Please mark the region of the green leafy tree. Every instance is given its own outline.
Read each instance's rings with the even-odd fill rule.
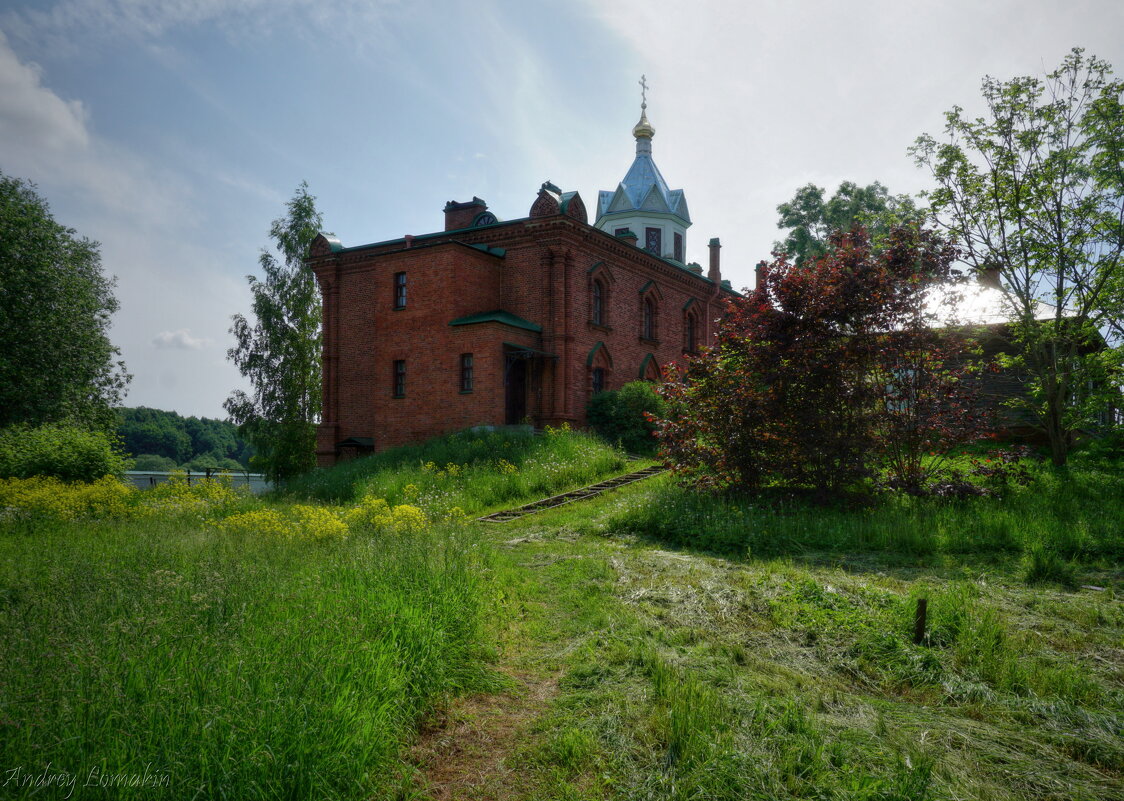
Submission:
[[[251,384],[252,395],[237,389],[223,405],[243,435],[256,448],[256,462],[272,480],[285,480],[315,467],[315,424],[321,408],[321,301],[315,277],[304,263],[310,244],[322,227],[322,218],[303,181],[287,205],[287,215],[273,221],[270,233],[281,259],[265,249],[258,260],[264,277],[247,276],[253,297],[253,325],[244,316],[235,314],[231,330],[237,343],[227,354]]]
[[[119,307],[112,291],[115,282],[102,273],[98,244],[57,223],[32,184],[0,174],[0,422],[0,428],[19,423],[34,425],[68,420],[85,427],[109,430],[115,425],[114,406],[118,405],[130,378],[107,334],[111,316]]]
[[[152,455],[168,458],[178,465],[205,454],[214,454],[216,458],[243,461],[246,443],[238,437],[236,426],[226,421],[192,416],[184,418],[176,412],[142,407],[118,409],[120,418],[117,433],[127,452],[135,456]]]
[[[922,216],[908,195],[891,196],[885,186],[878,182],[863,187],[846,180],[839,187],[833,196],[825,201],[825,189],[812,184],[800,187],[791,201],[780,204],[777,208],[779,215],[778,228],[791,229],[783,241],[775,243],[774,250],[788,254],[798,265],[823,256],[827,251],[829,237],[836,231],[848,232],[861,224],[877,246],[892,226],[910,222],[919,222]]]
[[[1124,286],[1121,256],[1124,243],[1124,115],[1121,110],[1122,82],[1112,80],[1108,63],[1074,49],[1057,69],[1043,79],[1028,76],[1002,81],[987,76],[981,86],[987,114],[971,119],[959,106],[946,113],[945,142],[925,134],[910,149],[919,166],[930,168],[938,187],[928,195],[938,218],[961,242],[966,261],[1002,290],[1018,348],[1016,361],[1028,377],[1026,404],[1049,439],[1054,463],[1064,464],[1075,433],[1094,420],[1121,381],[1120,350],[1104,349],[1103,332],[1122,333]]]

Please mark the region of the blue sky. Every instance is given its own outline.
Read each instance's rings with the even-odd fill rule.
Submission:
[[[687,239],[687,258],[705,263],[707,239],[722,237],[724,274],[738,287],[752,283],[753,266],[778,238],[775,207],[808,181],[833,189],[843,180],[882,181],[894,192],[919,192],[928,182],[905,153],[919,133],[940,131],[943,113],[955,103],[974,110],[981,78],[1040,73],[1057,65],[1072,46],[1081,46],[1124,70],[1124,5],[1115,0],[964,2],[760,0],[755,3],[616,0],[551,2],[360,0],[0,0],[0,171],[36,181],[59,221],[102,243],[103,266],[118,278],[119,311],[112,333],[134,375],[127,403],[214,416],[241,378],[226,360],[230,315],[249,309],[245,275],[254,270],[270,224],[301,180],[307,181],[329,228],[348,245],[438,230],[445,201],[483,197],[500,218],[524,217],[544,179],[581,193],[591,208],[599,189],[613,189],[631,163],[641,73],[647,74],[655,158],[671,187],[685,189],[695,222]]]

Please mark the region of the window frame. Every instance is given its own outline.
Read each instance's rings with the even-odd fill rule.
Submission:
[[[407,273],[404,271],[394,273],[394,309],[397,310],[406,308],[408,298],[407,285]]]
[[[606,382],[605,369],[599,365],[591,369],[591,394],[595,395],[606,390]]]
[[[655,298],[649,294],[642,299],[641,318],[641,325],[640,338],[650,341],[657,341],[658,327],[657,329],[658,306]]]
[[[698,322],[697,315],[687,311],[684,317],[684,351],[690,353],[696,353],[698,350]]]
[[[662,258],[662,237],[663,229],[660,227],[645,227],[645,233],[644,248],[645,252]],[[653,251],[651,248],[651,238],[654,233],[657,250]]]
[[[462,353],[460,356],[460,390],[461,394],[468,394],[473,392],[474,372],[474,357],[472,353]]]
[[[392,377],[392,398],[404,398],[406,395],[406,359],[393,360]]]

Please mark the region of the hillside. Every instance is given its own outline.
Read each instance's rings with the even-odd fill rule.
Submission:
[[[1033,484],[965,502],[891,496],[859,509],[689,495],[665,475],[511,523],[477,523],[472,517],[635,469],[619,452],[583,435],[554,430],[545,436],[469,433],[352,462],[290,485],[286,495],[254,499],[206,482],[137,492],[110,481],[71,487],[33,480],[0,482],[0,649],[0,718],[9,722],[2,747],[6,762],[87,771],[154,772],[174,796],[550,800],[627,799],[1124,799],[1124,614],[1118,597],[1124,589],[1124,477],[1118,457],[1082,454],[1065,473],[1039,464]],[[927,600],[925,637],[913,641],[917,600]],[[78,787],[73,798],[103,797]]]
[[[166,411],[144,407],[125,407],[118,410],[119,423],[117,433],[127,453],[138,461],[136,469],[149,470],[169,470],[182,467],[198,470],[209,467],[245,469],[253,452],[252,447],[239,437],[236,426],[226,421],[192,416],[184,417],[173,411]]]

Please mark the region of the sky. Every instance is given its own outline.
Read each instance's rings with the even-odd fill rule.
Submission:
[[[632,162],[642,74],[646,75],[654,157],[671,188],[684,188],[695,221],[687,237],[687,259],[706,264],[708,239],[721,237],[723,274],[737,289],[753,283],[753,267],[782,237],[775,208],[808,182],[834,190],[842,181],[881,182],[893,193],[920,193],[932,183],[906,152],[918,135],[943,131],[943,114],[956,104],[978,114],[980,80],[1042,74],[1056,67],[1073,46],[1110,61],[1124,74],[1124,4],[1116,0],[849,0],[679,0],[573,0],[563,3],[532,0],[0,0],[0,172],[35,182],[59,222],[100,243],[103,269],[116,277],[120,307],[110,332],[133,376],[126,403],[223,418],[222,401],[245,382],[227,359],[231,315],[250,313],[248,283],[273,221],[301,182],[306,180],[329,230],[349,246],[441,230],[445,201],[482,197],[501,220],[525,217],[543,180],[577,191],[593,209],[599,189],[614,189]]]

